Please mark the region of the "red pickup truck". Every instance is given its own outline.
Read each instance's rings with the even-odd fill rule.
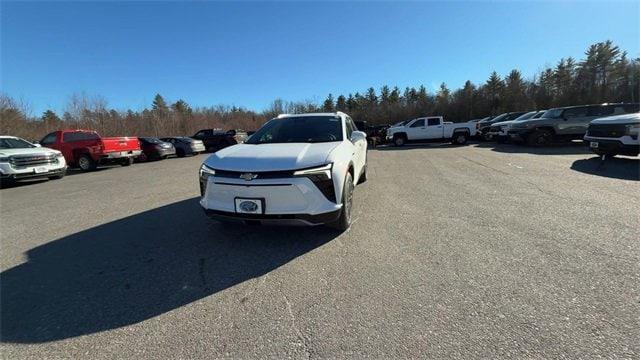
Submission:
[[[141,154],[141,148],[138,138],[134,137],[101,137],[97,132],[90,130],[60,130],[48,134],[39,142],[43,146],[61,151],[67,163],[71,166],[77,166],[83,171],[90,171],[95,169],[98,165],[107,164],[120,164],[124,166],[128,166],[132,164],[135,158]]]

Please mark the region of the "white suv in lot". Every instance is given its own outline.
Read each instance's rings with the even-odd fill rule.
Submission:
[[[219,219],[231,219],[270,224],[295,224],[314,225],[327,224],[343,231],[350,227],[354,185],[366,181],[367,171],[367,149],[366,134],[358,131],[352,119],[342,112],[288,115],[281,115],[267,122],[243,144],[233,145],[215,153],[205,160],[200,170],[201,205],[209,216]]]
[[[40,147],[20,138],[11,136],[0,136],[0,179],[3,184],[11,183],[17,180],[32,178],[42,178],[59,179],[65,176],[67,166],[65,160],[61,152],[56,150]]]

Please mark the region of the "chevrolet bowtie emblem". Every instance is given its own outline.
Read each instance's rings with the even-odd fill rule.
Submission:
[[[256,178],[257,178],[258,175],[256,174],[248,173],[244,173],[240,175],[240,178],[246,180],[246,181],[250,181]]]

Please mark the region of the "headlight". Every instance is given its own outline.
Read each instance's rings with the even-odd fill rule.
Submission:
[[[305,177],[309,178],[324,196],[330,201],[336,203],[336,198],[334,186],[331,173],[332,169],[332,163],[318,167],[312,168],[299,170],[294,172],[294,176],[299,177]]]
[[[56,152],[58,153],[55,153],[56,158],[62,158],[63,156],[64,155],[60,152]]]
[[[326,180],[327,179],[331,179],[331,173],[332,165],[331,163],[326,165],[318,167],[306,169],[299,170],[294,172],[294,176],[303,176],[307,177],[312,176],[324,176]]]
[[[638,135],[639,132],[640,134],[640,124],[627,124],[629,125],[625,125],[626,131],[625,130],[626,135]]]
[[[215,174],[215,170],[211,168],[204,164],[202,164],[200,169],[199,172],[199,180],[200,190],[201,196],[204,196],[209,176],[214,176]]]
[[[0,163],[7,163],[11,160],[10,159],[9,157],[0,157]]]
[[[215,170],[211,168],[204,164],[202,164],[200,169],[199,171],[199,175],[201,179],[204,178],[206,179],[207,178],[210,176],[215,175]]]

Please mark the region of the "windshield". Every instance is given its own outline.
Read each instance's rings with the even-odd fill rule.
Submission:
[[[399,122],[393,125],[394,126],[403,126],[407,124],[408,122],[412,120],[412,119],[408,120],[407,120]]]
[[[522,115],[513,120],[514,121],[522,121],[530,119],[534,117],[537,113],[536,111],[531,111],[533,112],[529,112]]]
[[[506,113],[505,113],[488,120],[481,122],[488,122],[492,123],[499,122],[505,120],[505,118],[510,114]]]
[[[550,119],[556,118],[560,118],[563,112],[563,109],[552,109],[548,110],[540,117],[545,118],[552,118]]]
[[[0,141],[0,149],[9,149],[30,148],[35,148],[36,146],[22,139],[14,138],[1,138]]]
[[[299,116],[279,119],[272,119],[264,125],[244,143],[251,144],[274,143],[304,143],[327,142],[342,141],[342,126],[340,117],[328,116]]]
[[[537,119],[542,117],[546,111],[547,110],[541,110],[543,111],[539,111],[531,118],[533,119]]]

